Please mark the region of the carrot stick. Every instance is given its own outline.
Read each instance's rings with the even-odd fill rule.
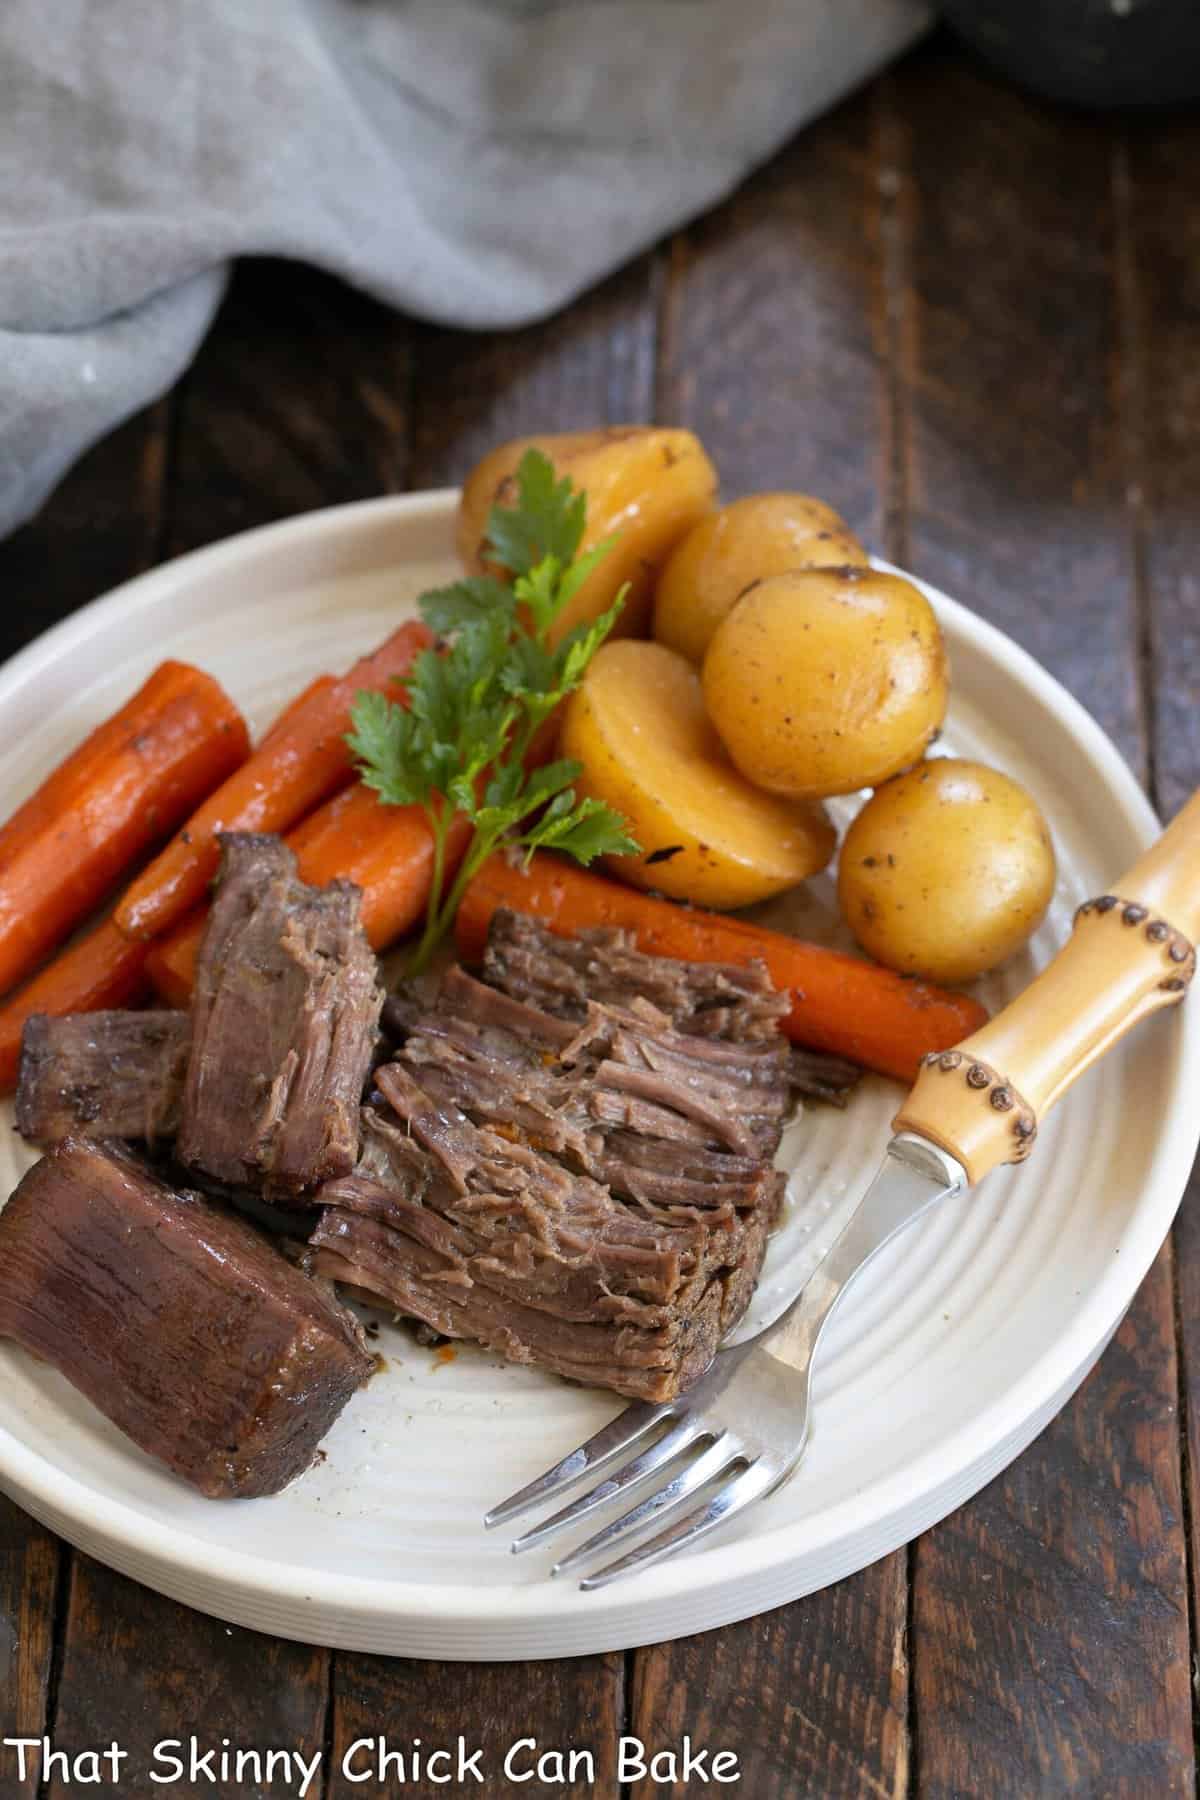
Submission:
[[[986,1020],[986,1010],[972,997],[906,977],[850,955],[795,939],[753,924],[656,899],[546,855],[535,855],[527,872],[498,854],[487,861],[468,886],[457,915],[456,939],[464,961],[481,959],[492,914],[499,906],[534,915],[561,936],[594,926],[620,927],[632,932],[640,950],[686,961],[740,963],[761,958],[778,989],[788,991],[793,1005],[782,1027],[797,1042],[838,1055],[906,1081],[914,1080],[923,1055],[949,1048]]]
[[[314,886],[322,886],[339,877],[355,882],[362,890],[361,922],[373,948],[381,951],[415,926],[423,917],[430,895],[433,871],[433,833],[423,806],[387,806],[370,790],[358,782],[302,822],[287,840],[296,853],[299,875]],[[452,879],[471,833],[467,820],[459,815],[451,825],[446,846],[447,875]]]
[[[296,853],[300,877],[318,887],[340,877],[356,882],[362,890],[361,920],[373,949],[384,950],[421,920],[429,899],[433,873],[433,839],[427,815],[420,806],[398,807],[384,805],[373,792],[358,782],[318,808],[289,835],[287,841]],[[194,910],[165,937],[152,945],[146,963],[147,974],[161,998],[176,1007],[190,1003],[196,961],[207,918],[207,907]],[[467,822],[460,818],[450,830],[446,850],[448,876],[453,876],[470,835]]]
[[[385,690],[409,669],[417,654],[432,643],[432,636],[424,625],[411,620],[331,686],[313,685],[306,704],[291,707],[241,769],[204,803],[143,874],[134,881],[113,914],[118,926],[127,936],[149,939],[161,935],[201,901],[218,862],[217,833],[228,830],[285,831],[327,797],[352,779],[352,761],[343,736],[350,726],[350,709],[357,693],[363,689]]]
[[[0,1092],[9,1092],[16,1084],[23,1028],[28,1018],[39,1013],[57,1017],[70,1013],[128,1006],[140,1002],[148,988],[145,967],[149,947],[140,941],[128,940],[108,917],[64,950],[23,988],[0,1006]]]
[[[186,817],[245,760],[249,746],[245,722],[215,679],[183,662],[166,661],[158,667],[138,692],[67,757],[0,831],[0,993],[12,987],[99,905],[119,878]]]
[[[194,983],[196,961],[209,913],[209,907],[203,904],[190,912],[163,937],[151,943],[132,939],[124,940],[131,944],[140,944],[146,953],[145,966],[147,976],[158,996],[171,1008],[185,1009],[190,1005]]]
[[[336,684],[338,678],[329,674],[322,674],[315,678],[311,683],[289,702],[262,735],[255,748],[260,751],[273,740],[277,734],[290,728],[297,716],[301,716],[306,708],[314,704]]]

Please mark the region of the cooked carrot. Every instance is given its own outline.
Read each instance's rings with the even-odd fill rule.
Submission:
[[[370,790],[358,782],[302,822],[286,840],[295,851],[300,877],[318,887],[340,877],[356,883],[362,890],[361,919],[372,948],[383,950],[420,922],[429,900],[433,873],[433,835],[427,815],[421,806],[387,806]],[[459,815],[448,832],[445,855],[448,877],[455,873],[471,832],[467,821]]]
[[[291,707],[241,769],[202,805],[143,874],[133,882],[113,914],[118,926],[128,936],[148,939],[161,935],[201,901],[218,862],[217,833],[228,830],[285,831],[352,778],[352,761],[344,740],[355,695],[363,689],[385,690],[409,669],[417,654],[432,643],[432,635],[423,624],[410,620],[379,648],[327,688],[318,682],[310,689],[306,704]]]
[[[320,887],[341,876],[362,888],[362,923],[373,949],[384,950],[420,922],[429,899],[433,870],[433,843],[428,818],[420,806],[398,807],[384,805],[372,791],[357,783],[321,806],[289,834],[287,841],[296,853],[299,873],[307,881]],[[145,969],[158,994],[172,1006],[185,1006],[190,1002],[196,959],[208,914],[201,906],[151,947]],[[447,836],[447,874],[454,874],[470,834],[466,820],[458,819]]]
[[[906,1082],[915,1078],[922,1056],[951,1047],[987,1019],[986,1011],[975,998],[896,974],[873,963],[739,920],[688,908],[641,893],[547,855],[535,855],[527,872],[500,855],[492,857],[470,882],[458,912],[456,934],[459,951],[468,962],[481,958],[492,914],[499,906],[534,915],[562,936],[594,926],[617,926],[632,932],[640,950],[688,961],[742,963],[761,958],[777,987],[788,992],[792,1005],[783,1028],[798,1043],[843,1056]]]
[[[323,674],[318,676],[286,705],[261,736],[255,747],[256,751],[262,749],[281,732],[290,728],[295,718],[311,705],[315,705],[321,696],[336,684],[338,678],[329,674]]]
[[[10,1092],[16,1081],[24,1024],[35,1013],[61,1016],[69,1013],[137,1005],[149,987],[145,969],[149,945],[127,939],[108,917],[64,950],[0,1008],[0,1092]]]
[[[121,876],[183,820],[245,760],[249,746],[245,722],[215,679],[185,663],[166,661],[158,667],[138,692],[67,757],[0,831],[0,993],[12,988],[94,911]]]
[[[145,973],[156,993],[169,1007],[185,1009],[191,1004],[196,960],[209,913],[208,905],[202,904],[191,911],[163,937],[151,943],[134,939],[124,940],[131,944],[140,944],[145,953]]]

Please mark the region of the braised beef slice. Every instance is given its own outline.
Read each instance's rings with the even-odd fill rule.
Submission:
[[[761,1202],[790,1100],[788,1048],[781,1039],[731,1045],[679,1035],[656,1008],[637,1000],[632,1011],[591,1004],[581,1026],[522,1005],[455,970],[445,980],[436,1008],[414,1019],[399,1059],[438,1103],[455,1103],[476,1122],[507,1127],[636,1200],[753,1206]],[[634,1162],[613,1151],[616,1133],[654,1139],[673,1147],[669,1158]],[[692,1186],[681,1195],[675,1179],[685,1163]]]
[[[655,1329],[624,1321],[596,1323],[569,1321],[515,1301],[511,1296],[466,1277],[452,1259],[407,1233],[391,1229],[374,1218],[331,1207],[323,1215],[313,1235],[316,1269],[349,1287],[360,1298],[425,1322],[444,1336],[474,1339],[516,1362],[536,1365],[582,1382],[609,1387],[629,1397],[657,1401],[671,1398],[707,1369],[720,1338],[723,1292],[721,1281],[713,1281],[698,1306]]]
[[[16,1103],[17,1130],[30,1141],[49,1145],[73,1133],[153,1142],[173,1135],[177,1128],[190,1038],[190,1022],[187,1013],[163,1011],[132,1012],[108,1011],[53,1017],[33,1015],[24,1028]]]
[[[360,925],[360,890],[342,881],[317,890],[297,878],[294,855],[278,838],[234,833],[223,836],[221,877],[197,963],[192,1015],[192,1036],[177,1149],[182,1163],[231,1186],[258,1186],[272,1200],[300,1202],[316,1184],[353,1168],[358,1148],[358,1116],[363,1087],[373,1059],[382,1000],[376,961]]]
[[[687,963],[640,953],[627,931],[599,928],[582,932],[574,938],[560,938],[535,919],[500,908],[491,923],[484,967],[485,980],[516,1000],[527,1001],[561,1017],[583,1019],[591,1003],[600,1002],[627,1008],[639,1000],[651,1002],[669,1016],[677,1033],[743,1044],[758,1038],[772,1039],[788,1009],[785,997],[774,990],[764,964],[754,961],[744,966]],[[797,1047],[789,1055],[789,1081],[793,1092],[841,1106],[861,1076],[861,1068],[843,1058]]]
[[[533,1306],[573,1319],[631,1318],[652,1326],[663,1322],[665,1309],[690,1311],[715,1275],[758,1260],[774,1213],[775,1194],[757,1213],[742,1214],[733,1207],[667,1210],[629,1206],[602,1184],[579,1176],[536,1151],[460,1120],[454,1128],[465,1179],[456,1183],[440,1157],[424,1148],[414,1108],[400,1116],[373,1113],[364,1118],[364,1154],[354,1175],[326,1185],[320,1197],[329,1204],[369,1213],[397,1227],[421,1235],[414,1208],[439,1220],[436,1244],[474,1280],[496,1286]]]
[[[52,1365],[140,1447],[210,1497],[252,1497],[276,1492],[308,1466],[321,1439],[374,1365],[357,1325],[327,1287],[287,1261],[253,1229],[192,1192],[171,1190],[116,1143],[69,1136],[25,1175],[0,1216],[0,1333]]]
[[[564,1017],[582,1017],[591,1001],[626,1007],[636,998],[646,999],[669,1017],[680,1032],[738,1040],[773,1036],[788,1010],[787,998],[775,990],[763,963],[754,961],[742,966],[684,962],[638,952],[631,934],[619,929],[593,928],[565,939],[529,916],[499,908],[491,920],[484,964],[485,980],[506,993]]]

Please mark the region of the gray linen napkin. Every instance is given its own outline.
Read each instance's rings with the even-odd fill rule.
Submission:
[[[788,136],[913,40],[929,20],[924,0],[5,0],[0,13],[0,534],[28,516],[83,448],[167,387],[188,363],[219,305],[230,258],[260,252],[318,263],[390,303],[435,320],[470,327],[516,326],[546,314],[675,224],[713,203]]]

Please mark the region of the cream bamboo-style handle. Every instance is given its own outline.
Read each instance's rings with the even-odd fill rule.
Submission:
[[[1080,906],[1071,938],[1045,970],[997,1016],[953,1050],[929,1057],[894,1122],[895,1129],[919,1133],[958,1158],[973,1183],[998,1164],[1022,1161],[1034,1146],[1038,1122],[1075,1080],[1145,1015],[1183,1000],[1196,967],[1195,939],[1200,936],[1200,791],[1111,891]]]

